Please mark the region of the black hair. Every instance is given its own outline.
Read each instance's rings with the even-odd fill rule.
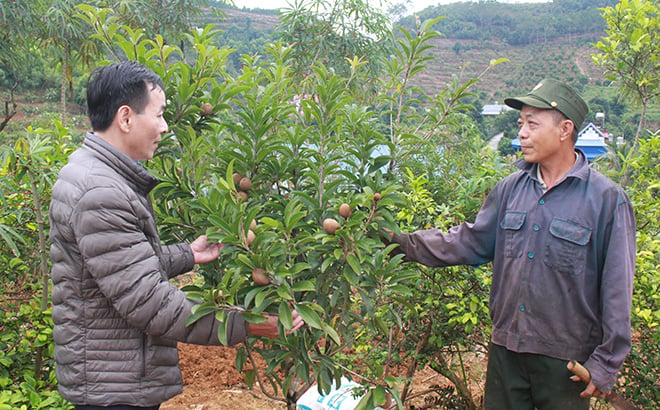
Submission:
[[[158,87],[164,90],[164,85],[162,79],[150,69],[134,61],[125,61],[96,68],[89,77],[87,85],[87,96],[88,114],[93,131],[104,131],[109,128],[119,108],[123,105],[128,105],[138,113],[142,112],[149,100],[148,86],[151,85],[151,90]]]

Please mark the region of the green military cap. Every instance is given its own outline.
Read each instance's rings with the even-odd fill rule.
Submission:
[[[575,128],[579,130],[583,123],[589,110],[587,104],[571,87],[566,84],[554,79],[546,78],[539,83],[525,96],[504,99],[505,104],[515,109],[520,110],[525,105],[542,109],[555,109],[559,111],[574,123]]]

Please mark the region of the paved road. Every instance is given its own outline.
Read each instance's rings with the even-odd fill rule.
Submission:
[[[494,150],[497,150],[499,142],[504,135],[503,132],[497,134],[490,139],[488,143],[488,146]]]

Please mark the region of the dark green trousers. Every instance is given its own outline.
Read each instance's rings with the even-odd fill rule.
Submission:
[[[569,379],[572,374],[566,367],[567,361],[536,354],[512,352],[501,346],[490,344],[484,400],[486,410],[588,410],[590,405],[590,398],[581,398],[580,394],[587,386],[582,382],[575,382]]]

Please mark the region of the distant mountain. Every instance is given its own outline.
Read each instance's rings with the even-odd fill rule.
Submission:
[[[603,32],[606,25],[601,16],[600,8],[613,6],[619,2],[615,0],[557,0],[546,3],[501,4],[494,1],[483,1],[476,2],[463,2],[429,7],[413,16],[402,18],[399,24],[410,29],[414,27],[416,18],[424,20],[441,16],[447,16],[436,28],[451,39],[486,41],[497,38],[512,46],[537,44],[562,38],[569,38],[574,36],[597,35]]]
[[[443,34],[432,51],[436,62],[425,71],[419,81],[431,89],[442,87],[453,74],[466,79],[475,77],[487,67],[491,59],[508,58],[509,62],[497,66],[487,73],[478,87],[497,100],[510,93],[529,89],[544,77],[553,77],[570,82],[579,87],[589,85],[601,85],[604,80],[601,69],[592,64],[591,55],[598,51],[591,45],[605,35],[606,25],[599,8],[613,6],[617,0],[555,0],[550,3],[502,4],[491,1],[459,3],[430,7],[418,13],[417,17],[422,21],[440,16],[447,16],[434,28]],[[416,17],[410,16],[400,20],[399,25],[409,30],[414,30]]]
[[[615,5],[617,0],[555,0],[550,3],[504,4],[487,0],[478,2],[464,2],[430,7],[416,14],[421,21],[441,16],[447,17],[434,27],[443,36],[434,40],[435,47],[429,51],[435,56],[433,62],[413,81],[431,93],[440,91],[454,74],[465,80],[479,75],[488,65],[492,59],[509,58],[509,62],[496,66],[486,74],[476,88],[480,94],[480,100],[501,101],[505,95],[529,89],[541,79],[550,76],[570,82],[579,88],[588,85],[601,85],[604,81],[601,69],[592,64],[591,55],[597,51],[591,45],[605,35],[605,23],[601,16],[599,8]],[[276,12],[272,10],[252,10],[225,8],[228,19],[220,23],[228,43],[232,44],[240,38],[254,46],[273,40],[272,36],[279,20]],[[415,32],[416,16],[407,16],[396,24],[412,32]],[[262,50],[239,49],[238,52],[254,52]]]

